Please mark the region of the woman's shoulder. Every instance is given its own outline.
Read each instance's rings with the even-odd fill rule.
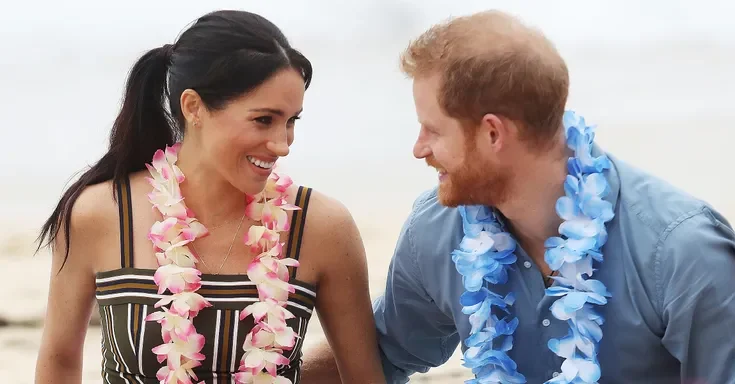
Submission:
[[[348,208],[338,199],[312,188],[308,188],[309,192],[309,199],[306,218],[307,222],[306,228],[310,228],[317,233],[332,233],[332,231],[346,225],[353,225],[354,220]]]
[[[61,256],[66,255],[67,247],[65,234],[68,230],[69,238],[68,251],[74,255],[72,264],[84,268],[91,267],[97,263],[97,255],[106,248],[117,231],[117,206],[114,199],[114,189],[111,180],[84,187],[71,207],[68,229],[64,223],[60,226],[60,231],[55,238],[53,247],[56,254]],[[77,261],[83,261],[80,265]]]
[[[311,189],[310,197],[305,218],[304,231],[305,242],[308,241],[313,244],[319,244],[320,252],[328,253],[332,250],[337,252],[341,252],[343,247],[348,247],[352,242],[360,240],[360,235],[355,221],[347,206],[338,199],[317,190]]]
[[[316,190],[312,189],[303,227],[303,243],[300,250],[303,264],[300,268],[300,279],[311,282],[318,286],[328,276],[339,276],[347,273],[343,270],[361,267],[365,262],[365,255],[361,236],[355,220],[347,207],[338,199]],[[340,263],[334,263],[337,259]]]
[[[98,231],[108,222],[117,222],[117,208],[115,192],[112,181],[106,181],[100,183],[88,186],[83,189],[74,204],[71,213],[71,226],[73,230]]]

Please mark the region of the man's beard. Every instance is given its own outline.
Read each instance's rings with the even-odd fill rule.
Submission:
[[[509,199],[510,183],[512,176],[510,170],[474,161],[466,161],[459,169],[455,169],[450,173],[446,173],[439,186],[438,197],[441,204],[448,207],[456,207],[460,205],[483,205],[496,207]],[[432,158],[427,158],[427,164],[436,168],[437,164]],[[479,158],[468,153],[466,159]]]

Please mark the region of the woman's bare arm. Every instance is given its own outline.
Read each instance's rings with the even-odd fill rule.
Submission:
[[[369,292],[368,271],[364,246],[355,222],[345,207],[337,201],[317,195],[318,199],[313,199],[310,212],[319,212],[313,219],[319,223],[310,222],[306,227],[318,230],[311,238],[319,241],[320,257],[320,271],[316,307],[319,318],[332,351],[343,383],[358,384],[381,384],[385,383],[379,356],[375,326]],[[328,383],[330,378],[322,377],[320,383]],[[339,378],[333,377],[334,382],[339,382]]]
[[[37,360],[35,382],[41,384],[53,383],[57,384],[74,383],[81,383],[83,360],[83,346],[94,302],[95,292],[94,260],[109,249],[102,249],[103,240],[111,235],[109,221],[116,219],[116,211],[109,212],[107,205],[112,205],[109,184],[103,184],[90,187],[81,194],[72,211],[70,230],[71,237],[69,257],[61,270],[65,254],[64,227],[59,233],[53,247],[46,315],[39,353]]]
[[[320,342],[320,343],[306,350],[304,356],[301,377],[302,384],[342,384],[333,354],[328,342]]]

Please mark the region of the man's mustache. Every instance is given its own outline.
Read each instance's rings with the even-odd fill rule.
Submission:
[[[433,157],[427,157],[425,160],[428,166],[437,169],[441,169],[442,167],[436,161]]]

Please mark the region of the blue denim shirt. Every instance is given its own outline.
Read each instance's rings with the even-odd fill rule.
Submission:
[[[735,233],[725,218],[705,203],[609,155],[614,167],[605,174],[612,189],[608,199],[614,206],[615,217],[608,225],[609,239],[603,248],[604,262],[594,276],[603,282],[612,294],[608,304],[599,308],[606,320],[599,352],[602,375],[599,383],[652,384],[666,383],[735,384]],[[468,316],[462,313],[459,298],[464,288],[450,256],[463,237],[461,219],[457,210],[439,205],[435,188],[419,196],[403,228],[390,266],[385,293],[374,302],[374,309],[384,370],[388,383],[406,383],[410,374],[427,371],[446,362],[470,331]],[[510,354],[529,384],[542,383],[560,372],[561,359],[548,349],[547,340],[567,335],[567,324],[554,318],[548,310],[554,299],[544,296],[544,281],[540,272],[524,250],[517,248],[518,260],[505,285],[491,287],[503,296],[512,289],[517,297],[512,309],[520,320]]]

